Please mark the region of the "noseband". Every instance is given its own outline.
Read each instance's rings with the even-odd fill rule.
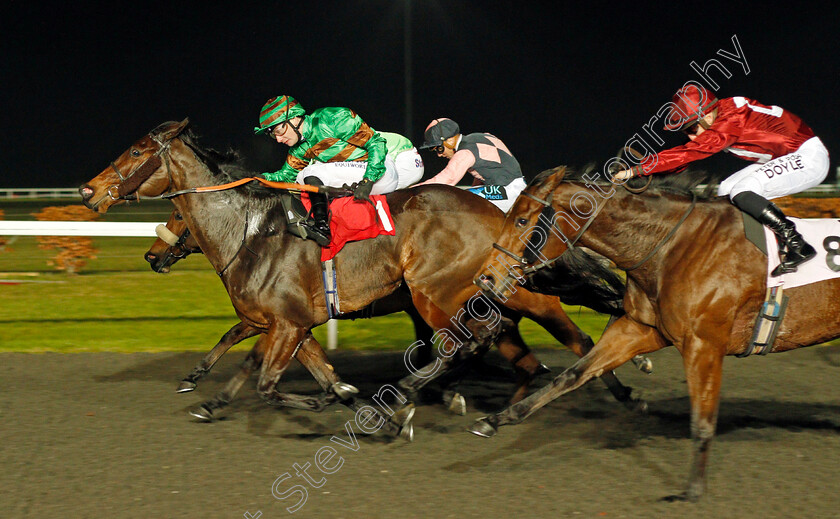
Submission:
[[[191,235],[189,228],[186,228],[184,232],[179,237],[175,244],[167,248],[167,258],[182,259],[193,253],[201,253],[201,247],[189,247],[186,245],[186,241]],[[178,249],[180,253],[173,252]]]
[[[157,151],[149,157],[130,173],[124,175],[115,162],[111,161],[110,166],[115,172],[120,180],[119,184],[111,186],[107,192],[112,200],[140,200],[135,193],[140,186],[144,182],[165,162],[167,169],[167,174],[171,175],[169,158],[168,153],[171,141],[182,131],[188,120],[184,120],[180,125],[180,129],[164,141],[160,139],[154,130],[147,135],[158,145]]]

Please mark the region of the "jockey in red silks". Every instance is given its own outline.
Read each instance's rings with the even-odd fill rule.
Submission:
[[[474,133],[462,136],[457,122],[447,118],[438,118],[431,122],[425,129],[423,149],[431,148],[438,156],[450,159],[445,169],[430,179],[420,184],[444,184],[454,186],[469,172],[474,178],[473,188],[468,190],[488,200],[506,213],[519,194],[526,186],[519,163],[501,140],[489,133]]]
[[[613,180],[624,180],[641,175],[682,171],[691,162],[706,158],[720,151],[725,151],[755,163],[730,175],[719,185],[718,196],[728,195],[734,205],[772,230],[777,236],[781,263],[770,275],[776,276],[797,270],[797,266],[814,257],[816,253],[777,206],[768,200],[800,192],[820,184],[826,177],[829,166],[829,155],[823,143],[799,117],[777,106],[768,106],[744,97],[718,99],[701,85],[688,84],[674,95],[665,130],[681,130],[690,138],[688,143],[658,153],[656,159],[617,173]]]

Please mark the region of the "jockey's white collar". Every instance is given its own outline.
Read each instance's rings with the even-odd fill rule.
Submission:
[[[459,134],[454,150],[458,151],[460,144],[462,140],[463,136],[462,134]]]

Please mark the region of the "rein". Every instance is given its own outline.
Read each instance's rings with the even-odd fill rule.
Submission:
[[[291,183],[270,181],[261,177],[247,177],[224,184],[211,186],[196,187],[151,197],[143,197],[146,198],[158,198],[169,199],[186,194],[216,192],[235,188],[253,181],[256,181],[270,188],[281,189],[293,191],[316,193],[324,193],[335,196],[335,195],[344,196],[352,194],[354,192],[348,189],[329,186],[319,186]]]
[[[154,172],[165,162],[168,175],[171,177],[170,164],[170,160],[167,153],[172,139],[176,137],[177,133],[168,138],[166,141],[161,141],[155,133],[149,132],[148,137],[158,144],[158,150],[127,175],[123,175],[116,163],[112,161],[110,166],[120,179],[120,183],[109,188],[107,194],[114,200],[140,200],[140,196],[136,194],[136,190],[139,189],[140,185],[151,177]],[[181,130],[185,126],[188,120],[181,122],[182,125]]]

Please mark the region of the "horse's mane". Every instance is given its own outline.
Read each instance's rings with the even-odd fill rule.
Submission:
[[[647,191],[655,194],[664,193],[671,193],[690,197],[693,191],[699,199],[708,199],[714,197],[712,188],[714,180],[707,170],[697,169],[688,169],[679,173],[663,175],[653,175],[651,183]],[[593,178],[599,179],[593,184],[609,187],[613,185],[604,177],[603,170],[598,168],[595,163],[590,163],[580,170],[575,170],[562,165],[542,172],[535,177],[528,185],[534,185],[545,180],[549,176],[556,173],[561,169],[565,169],[563,180],[571,182],[583,182]],[[705,183],[708,187],[702,192],[697,192],[697,187]]]
[[[255,177],[261,174],[244,167],[243,158],[239,152],[230,148],[220,151],[203,146],[199,142],[200,136],[188,126],[179,136],[184,143],[192,150],[200,161],[207,166],[216,184],[223,184],[246,178]],[[268,198],[275,198],[278,190],[266,187],[256,182],[251,182],[235,189],[246,196],[263,199]]]

